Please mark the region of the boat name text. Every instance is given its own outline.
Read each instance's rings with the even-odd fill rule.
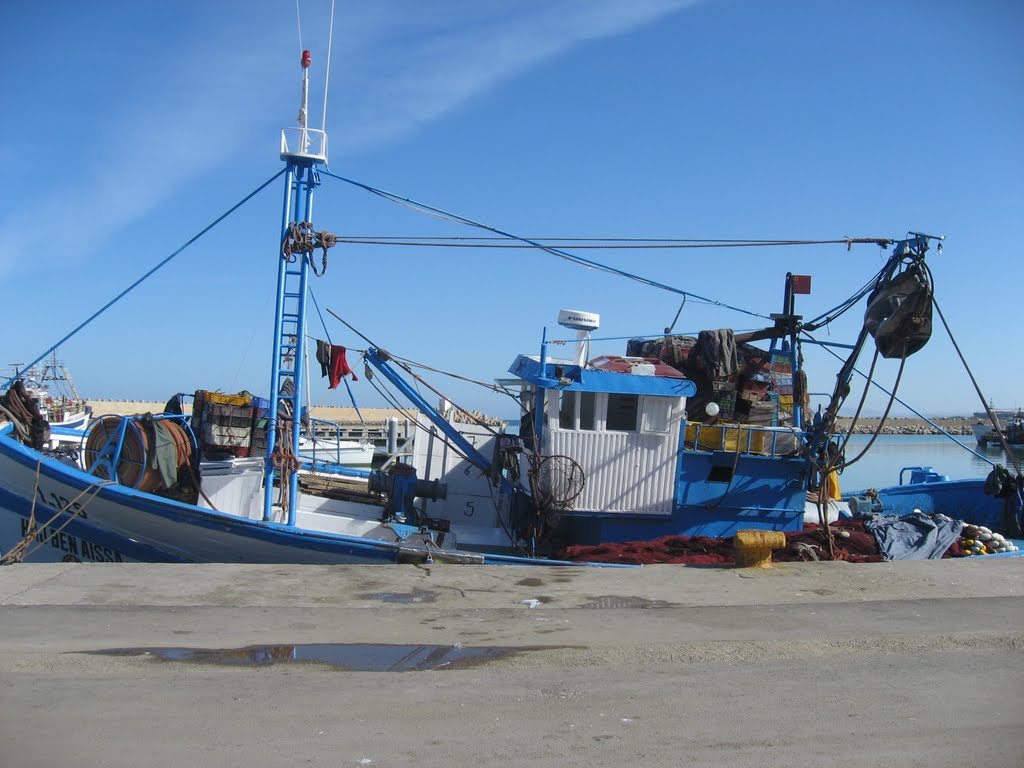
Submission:
[[[41,544],[48,541],[51,546],[77,558],[98,562],[124,562],[122,554],[116,549],[96,544],[56,529],[50,526],[46,526],[36,532],[34,539]],[[25,519],[21,519],[21,533],[23,537],[29,534],[29,522]]]

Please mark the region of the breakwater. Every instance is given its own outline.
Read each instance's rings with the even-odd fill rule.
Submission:
[[[130,413],[162,412],[163,403],[147,401],[103,400],[89,400],[88,404],[93,408],[94,416],[110,413]],[[881,430],[881,434],[900,435],[918,435],[941,434],[940,430],[920,418],[889,418]],[[362,425],[354,408],[315,405],[311,408],[313,417],[338,422],[344,425],[350,425],[354,433]],[[971,435],[973,425],[977,422],[977,418],[969,416],[934,417],[933,422],[951,435]],[[378,427],[394,417],[404,421],[405,415],[397,410],[385,408],[365,408],[360,411],[366,424]],[[873,434],[878,428],[879,418],[860,418],[854,430],[853,434]],[[845,433],[849,431],[851,417],[840,416],[837,420],[838,431]],[[185,409],[188,413],[191,406],[187,403]]]
[[[959,436],[973,434],[972,427],[978,421],[975,417],[961,416],[935,418],[931,421],[941,429],[920,418],[889,418],[881,428],[881,434],[896,435],[935,435],[942,434],[942,430],[949,434]],[[853,434],[874,434],[878,429],[880,420],[876,418],[860,418],[853,430]],[[838,431],[845,433],[850,431],[851,417],[838,417],[837,422]]]

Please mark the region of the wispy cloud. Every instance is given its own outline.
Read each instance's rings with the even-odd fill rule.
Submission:
[[[216,170],[258,135],[263,142],[283,109],[295,108],[295,72],[283,76],[277,63],[285,52],[277,17],[273,30],[248,19],[251,28],[231,35],[238,47],[224,44],[222,36],[210,33],[179,43],[184,50],[155,51],[150,74],[111,93],[109,106],[78,118],[93,123],[83,134],[94,139],[67,149],[79,153],[66,174],[37,194],[32,189],[0,214],[0,274],[9,273],[40,245],[40,234],[24,222],[49,222],[44,245],[53,259],[81,260],[94,253],[125,226],[142,218],[185,185]],[[377,3],[370,9],[353,7],[337,21],[331,91],[332,103],[345,103],[345,119],[328,125],[334,155],[353,153],[406,136],[499,83],[587,41],[623,34],[698,0],[562,0],[542,3],[529,0],[483,3],[455,0],[443,3]],[[324,25],[306,25],[308,48]],[[256,55],[254,47],[265,43],[275,55]],[[318,124],[319,106],[313,97],[312,124]],[[0,156],[11,157],[10,147],[2,147]],[[211,67],[210,50],[218,53]]]
[[[374,29],[366,29],[368,47],[356,49],[356,67],[342,74],[343,99],[350,109],[343,124],[333,131],[332,146],[344,152],[357,151],[405,136],[496,85],[588,41],[623,34],[688,5],[694,5],[698,0],[573,0],[543,3],[526,0],[514,0],[503,3],[455,3],[447,6],[447,13],[437,13],[433,6],[426,12]]]

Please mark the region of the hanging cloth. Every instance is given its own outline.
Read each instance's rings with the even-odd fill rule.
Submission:
[[[317,340],[316,360],[321,364],[322,377],[327,377],[330,375],[331,361],[331,344],[327,341]]]
[[[347,362],[346,355],[346,347],[338,345],[330,345],[330,381],[329,388],[333,389],[337,387],[343,377],[351,374],[353,380],[358,382],[358,378]]]
[[[695,363],[704,372],[716,378],[722,378],[737,372],[738,367],[737,349],[732,329],[702,330],[690,352],[688,359]]]

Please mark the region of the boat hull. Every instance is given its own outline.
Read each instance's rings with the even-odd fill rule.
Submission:
[[[76,468],[33,452],[4,435],[0,435],[0,474],[5,480],[0,498],[0,551],[7,552],[24,537],[33,510],[42,546],[30,546],[28,561],[69,559],[162,562],[203,562],[345,564],[396,562],[416,551],[396,543],[301,529],[280,524],[243,518],[147,494],[118,485],[96,485],[96,479]],[[96,556],[82,556],[82,552],[96,552]]]
[[[1019,534],[1022,506],[1018,497],[1012,495],[1008,498],[999,498],[986,495],[984,489],[986,481],[982,478],[961,480],[937,480],[933,482],[910,483],[876,490],[882,513],[900,515],[919,510],[928,514],[942,514],[976,525],[988,527],[1007,536]]]

